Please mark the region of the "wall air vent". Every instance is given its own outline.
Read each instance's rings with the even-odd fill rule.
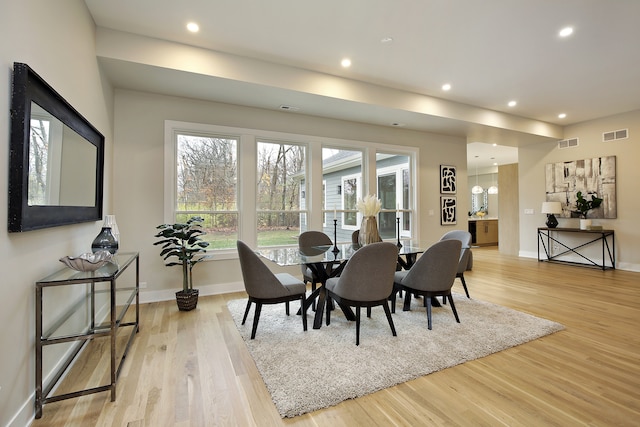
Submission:
[[[604,132],[602,140],[603,142],[607,142],[616,140],[620,139],[624,139],[628,138],[628,129],[620,129],[622,130],[617,130],[608,132]]]
[[[570,138],[572,139],[567,139],[558,141],[558,148],[560,149],[576,147],[580,144],[579,143],[578,138]]]

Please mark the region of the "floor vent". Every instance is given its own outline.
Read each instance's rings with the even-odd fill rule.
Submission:
[[[570,138],[572,139],[567,139],[558,141],[558,148],[560,149],[576,147],[580,144],[579,143],[578,138]]]
[[[603,137],[602,141],[605,142],[628,138],[628,129],[623,129],[619,130],[613,131],[603,133]]]

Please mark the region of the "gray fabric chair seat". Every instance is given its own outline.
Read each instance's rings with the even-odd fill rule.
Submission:
[[[403,270],[399,271],[396,271],[394,274],[394,283],[401,283],[404,278],[408,273],[411,270]]]
[[[288,295],[295,294],[306,293],[306,284],[292,275],[287,273],[278,273],[274,275],[280,282],[283,286],[283,290],[287,292]]]

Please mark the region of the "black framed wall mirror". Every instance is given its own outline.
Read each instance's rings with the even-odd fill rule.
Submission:
[[[26,64],[14,63],[12,103],[11,110],[11,133],[9,163],[9,199],[8,228],[10,232],[19,232],[91,221],[102,220],[104,156],[104,136],[36,73]]]

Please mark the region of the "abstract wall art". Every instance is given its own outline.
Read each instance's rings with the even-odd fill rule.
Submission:
[[[456,215],[457,201],[455,196],[441,196],[441,225],[456,225]]]
[[[454,166],[440,165],[440,194],[456,194],[457,190],[456,171],[456,167]]]
[[[560,216],[566,218],[578,217],[575,212],[576,206],[576,193],[580,190],[586,199],[590,200],[593,194],[603,199],[601,206],[591,211],[587,217],[596,218],[613,219],[617,217],[616,191],[616,156],[607,156],[556,163],[545,164],[545,183],[546,201],[556,201],[562,204],[563,212]]]

